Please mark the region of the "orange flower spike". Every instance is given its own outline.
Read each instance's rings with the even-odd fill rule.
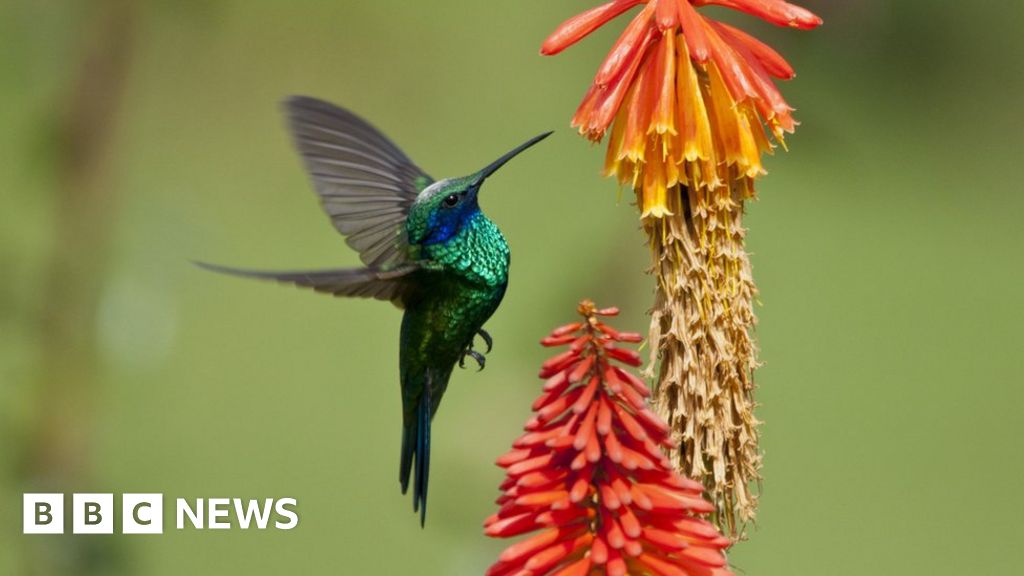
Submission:
[[[724,160],[741,163],[743,175],[757,175],[763,172],[753,156],[771,150],[757,134],[723,133],[724,128],[712,123],[705,131],[707,90],[691,75],[708,73],[715,67],[737,106],[751,101],[757,109],[757,116],[745,108],[732,113],[738,119],[728,123],[734,130],[752,131],[764,122],[778,139],[795,127],[789,108],[769,78],[789,79],[794,71],[777,52],[743,32],[703,17],[695,8],[711,4],[742,11],[778,25],[806,29],[821,25],[821,19],[807,10],[780,0],[634,0],[609,2],[567,20],[543,43],[542,54],[556,54],[635,5],[646,4],[622,33],[598,71],[572,122],[588,138],[599,141],[610,127],[615,126],[606,159],[606,173],[638,188],[644,217],[670,216],[665,189],[676,185],[684,173],[690,176],[686,184],[718,187],[726,174],[720,172],[708,144],[722,137],[742,142],[719,148],[732,153]],[[646,134],[673,134],[680,138],[646,141]],[[678,35],[687,44],[685,53],[669,41]],[[672,53],[688,54],[673,61],[673,66],[665,65]],[[708,163],[684,168],[683,164],[699,161]]]
[[[743,248],[742,204],[754,197],[754,179],[764,173],[762,154],[771,154],[774,144],[785,147],[783,136],[798,125],[774,81],[794,78],[793,69],[778,52],[743,32],[705,17],[698,7],[714,4],[758,16],[773,24],[807,30],[821,25],[821,19],[807,10],[781,0],[648,0],[641,2],[609,2],[566,21],[545,43],[542,52],[551,54],[579,40],[632,7],[642,4],[605,58],[571,122],[585,137],[599,142],[610,129],[603,173],[633,187],[651,253],[657,293],[649,331],[649,375],[658,374],[653,388],[657,413],[671,423],[671,438],[650,420],[643,392],[598,361],[594,366],[606,371],[602,384],[610,394],[631,406],[637,422],[651,439],[635,442],[613,405],[598,411],[594,430],[572,443],[586,452],[565,457],[573,468],[593,460],[602,446],[605,458],[633,473],[661,464],[657,446],[671,449],[678,470],[703,482],[717,509],[716,521],[733,536],[741,538],[744,524],[755,517],[761,455],[758,445],[758,419],[754,416],[753,371],[757,366],[753,304],[757,291],[750,274],[750,261]],[[561,359],[544,366],[547,377],[578,361]],[[617,348],[602,352],[606,358],[637,365]],[[546,412],[526,426],[531,428],[562,416]],[[577,412],[590,400],[574,395]],[[555,437],[547,446],[568,447]],[[561,337],[544,343],[565,342]]]
[[[556,416],[542,415],[539,420],[551,419],[543,434],[555,432],[559,435],[526,451],[514,450],[498,461],[508,469],[498,512],[484,521],[485,534],[492,537],[527,536],[506,549],[486,573],[490,576],[583,576],[641,574],[671,574],[677,576],[706,576],[719,568],[721,576],[729,575],[723,550],[731,544],[706,519],[699,517],[714,507],[700,498],[700,485],[673,472],[655,444],[668,440],[668,426],[648,421],[655,418],[634,383],[640,381],[620,365],[635,365],[636,353],[618,347],[619,341],[637,341],[635,334],[619,332],[597,319],[598,314],[613,316],[617,309],[598,309],[586,300],[579,309],[586,319],[574,333],[559,332],[544,341],[582,342],[569,363],[561,357],[545,365],[560,371],[547,380],[542,411],[552,406],[573,406]],[[538,433],[528,430],[515,445]]]

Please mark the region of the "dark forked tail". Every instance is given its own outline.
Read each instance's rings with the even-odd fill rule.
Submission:
[[[431,418],[431,379],[428,375],[413,418],[404,419],[400,471],[400,480],[403,495],[407,493],[414,460],[415,468],[413,487],[413,503],[414,511],[420,511],[421,526],[425,526],[429,473]]]

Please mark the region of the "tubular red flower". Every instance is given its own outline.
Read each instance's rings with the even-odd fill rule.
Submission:
[[[638,342],[638,334],[617,331],[599,318],[618,314],[617,308],[598,310],[587,300],[579,306],[587,321],[558,329],[541,342],[546,346],[572,346],[544,364],[545,389],[532,407],[537,413],[509,453],[499,458],[498,465],[506,469],[499,511],[485,521],[485,534],[496,538],[531,535],[505,549],[487,572],[488,576],[521,575],[577,576],[603,574],[729,575],[723,550],[731,544],[708,521],[698,516],[713,511],[714,506],[702,498],[702,486],[675,473],[657,446],[670,444],[667,426],[646,407],[647,391],[641,380],[617,364],[636,365],[638,357],[634,351],[617,347],[620,342]]]

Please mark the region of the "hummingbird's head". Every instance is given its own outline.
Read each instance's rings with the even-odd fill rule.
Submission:
[[[408,215],[407,226],[409,243],[413,245],[431,245],[445,242],[457,234],[463,225],[481,211],[478,202],[478,194],[484,180],[512,158],[553,133],[548,131],[533,138],[510,151],[481,170],[468,176],[444,179],[430,185],[419,194]]]

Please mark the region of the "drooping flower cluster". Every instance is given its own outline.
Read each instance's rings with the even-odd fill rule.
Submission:
[[[618,343],[641,341],[640,334],[618,332],[598,318],[618,314],[616,308],[599,310],[586,300],[578,308],[585,320],[558,328],[541,342],[546,346],[569,346],[568,350],[545,362],[539,375],[546,380],[540,397],[532,404],[535,413],[511,451],[497,461],[507,472],[498,503],[502,508],[484,522],[487,536],[508,537],[536,533],[507,548],[486,574],[490,576],[565,576],[606,575],[725,576],[729,573],[723,551],[731,542],[699,515],[715,510],[701,495],[703,486],[674,472],[660,448],[672,446],[667,425],[645,405],[649,391],[641,380],[618,364],[641,365],[638,353],[618,347]]]
[[[680,184],[692,187],[718,188],[734,182],[747,187],[744,196],[751,196],[750,179],[763,173],[760,155],[772,148],[764,130],[766,126],[779,143],[796,126],[791,110],[772,81],[793,78],[794,71],[776,51],[736,28],[701,16],[695,6],[716,4],[753,14],[777,25],[808,29],[822,24],[820,18],[802,8],[776,0],[614,0],[567,20],[543,43],[542,54],[556,54],[630,8],[644,3],[642,10],[627,27],[599,69],[572,122],[588,138],[599,141],[612,126],[605,170],[637,188],[643,216],[663,216],[682,208],[668,192]]]
[[[738,10],[781,26],[811,30],[822,20],[807,10],[779,0],[613,0],[567,20],[543,43],[542,54],[556,54],[633,7],[642,6],[604,60],[571,123],[586,137],[597,142],[610,132],[604,170],[634,189],[651,250],[657,288],[649,335],[651,355],[648,375],[656,375],[657,410],[671,424],[672,436],[680,445],[675,464],[684,475],[702,481],[716,507],[716,522],[735,536],[742,535],[744,523],[755,516],[761,459],[753,398],[756,349],[751,332],[756,320],[752,306],[756,295],[742,221],[744,202],[754,197],[754,179],[764,173],[761,157],[797,125],[774,80],[793,78],[793,69],[776,51],[735,27],[706,18],[697,8],[710,4]]]

